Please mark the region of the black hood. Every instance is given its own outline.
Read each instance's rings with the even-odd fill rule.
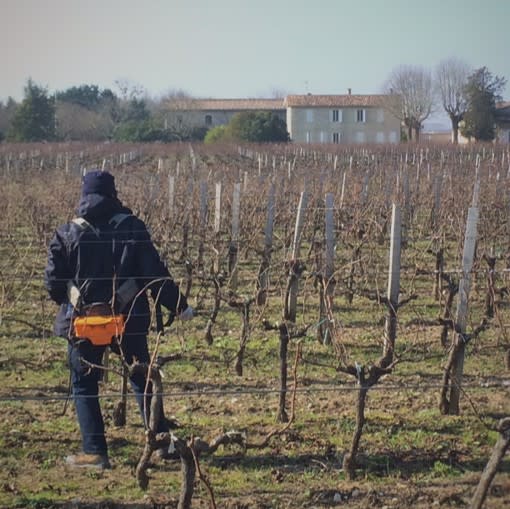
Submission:
[[[118,213],[131,213],[131,211],[122,205],[122,203],[116,198],[111,197],[98,194],[88,194],[81,197],[77,210],[77,215],[84,218],[88,221],[95,222],[105,221],[109,219],[114,215]]]

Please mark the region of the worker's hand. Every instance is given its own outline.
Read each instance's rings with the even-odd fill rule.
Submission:
[[[194,316],[194,312],[192,307],[190,306],[189,306],[177,316],[178,319],[182,321],[186,321],[191,320]]]

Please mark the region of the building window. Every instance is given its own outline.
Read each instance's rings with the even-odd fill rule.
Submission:
[[[307,109],[306,112],[306,121],[309,122],[313,122],[313,110],[311,109]]]
[[[357,143],[363,143],[366,141],[366,137],[364,132],[360,131],[358,131],[357,133],[356,131],[355,139]]]
[[[357,112],[357,122],[365,122],[366,120],[366,113],[364,109],[358,109]]]
[[[332,139],[333,143],[337,144],[340,143],[341,139],[341,133],[339,132],[334,132],[332,135]]]
[[[377,132],[376,135],[376,143],[384,143],[384,132]]]
[[[210,115],[205,115],[205,125],[207,126],[211,126],[212,124],[212,116]]]
[[[382,123],[384,122],[384,110],[382,109],[378,109],[377,112],[377,122]]]
[[[342,110],[332,110],[332,122],[342,122]]]

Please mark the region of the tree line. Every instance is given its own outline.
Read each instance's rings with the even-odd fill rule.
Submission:
[[[458,143],[459,132],[466,138],[478,141],[492,141],[496,134],[495,126],[497,102],[502,100],[501,94],[506,84],[506,79],[492,74],[486,66],[473,70],[462,60],[455,58],[450,58],[440,62],[433,71],[421,66],[402,65],[392,71],[384,86],[384,92],[388,94],[387,107],[400,119],[405,130],[405,138],[418,141],[424,122],[440,106],[448,116],[451,122],[454,143]]]
[[[210,143],[222,141],[275,142],[289,141],[285,122],[270,112],[245,112],[235,115],[227,125],[211,128],[186,125],[167,125],[165,104],[168,97],[158,100],[149,98],[141,87],[117,80],[118,93],[95,85],[83,84],[50,94],[49,90],[28,78],[20,104],[10,97],[5,103],[0,102],[0,141],[26,142],[43,141],[95,141],[144,142],[203,141]],[[418,141],[424,122],[432,113],[442,108],[451,121],[454,144],[458,142],[459,132],[467,138],[479,141],[492,141],[495,137],[496,107],[506,84],[506,78],[493,75],[485,66],[472,71],[462,59],[450,58],[439,63],[434,72],[421,66],[403,65],[392,70],[382,89],[387,97],[385,105],[401,122],[404,139]],[[184,92],[178,91],[171,95],[175,98],[191,98]]]
[[[116,93],[109,89],[102,89],[96,85],[83,84],[50,94],[48,89],[28,79],[24,92],[24,99],[19,103],[10,97],[5,104],[0,102],[0,140],[17,142],[58,141],[102,141],[109,140],[123,142],[160,142],[202,140],[207,130],[191,129],[178,131],[174,128],[166,128],[162,101],[156,101],[145,96],[142,88],[123,82],[116,82],[120,93]]]
[[[92,141],[147,142],[202,141],[208,133],[208,142],[221,141],[277,142],[289,140],[285,122],[270,112],[245,112],[236,114],[229,125],[211,129],[209,134],[207,127],[183,125],[168,125],[165,115],[165,98],[158,101],[145,96],[143,89],[125,82],[116,82],[120,92],[116,94],[110,89],[101,89],[96,85],[83,84],[50,94],[48,89],[29,79],[24,89],[24,99],[19,103],[10,97],[5,104],[0,101],[0,140],[17,142],[58,141]],[[185,92],[177,92],[173,95],[181,97],[186,96]]]

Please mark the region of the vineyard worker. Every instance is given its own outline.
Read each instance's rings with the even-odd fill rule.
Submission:
[[[82,452],[65,458],[68,466],[110,468],[103,420],[98,397],[98,383],[101,371],[102,357],[107,346],[95,336],[98,330],[107,330],[113,324],[116,330],[123,329],[115,349],[129,366],[135,361],[149,363],[147,336],[150,323],[150,310],[146,290],[150,290],[151,296],[179,318],[185,320],[193,317],[193,311],[170,276],[155,247],[143,222],[118,200],[113,176],[109,172],[92,171],[83,176],[82,193],[77,212],[79,217],[57,229],[50,243],[44,282],[50,296],[60,307],[55,320],[55,334],[68,339],[68,358],[71,374],[72,391],[82,438]],[[135,374],[130,376],[130,382],[146,424],[150,405],[150,384],[146,395],[146,375]],[[157,432],[168,431],[168,423],[162,411]],[[83,333],[87,338],[77,336],[78,323],[85,326]],[[90,330],[90,320],[101,321],[103,329],[98,328],[96,321]],[[165,451],[158,451],[163,458]]]

